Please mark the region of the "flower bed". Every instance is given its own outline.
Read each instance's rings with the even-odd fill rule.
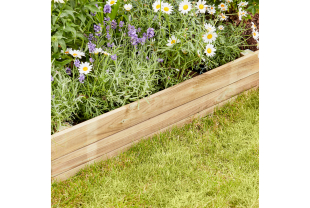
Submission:
[[[72,175],[87,164],[114,155],[130,146],[134,142],[177,124],[187,122],[197,113],[204,115],[211,112],[216,105],[221,105],[239,93],[258,85],[258,52],[239,58],[241,49],[256,46],[247,44],[249,37],[258,42],[258,34],[255,23],[249,29],[249,17],[245,9],[250,8],[247,2],[226,0],[226,3],[216,1],[216,5],[202,1],[194,2],[175,0],[150,2],[146,0],[133,1],[109,0],[105,2],[83,1],[56,1],[52,0],[52,96],[51,100],[52,106],[52,178],[62,180]],[[238,24],[230,21],[233,17],[237,17]],[[61,131],[66,124],[68,129]]]
[[[152,95],[147,99],[142,99],[77,125],[69,129],[57,133],[52,136],[52,179],[63,180],[73,175],[87,164],[113,156],[126,149],[131,146],[134,142],[147,137],[161,130],[169,128],[173,125],[183,123],[190,121],[191,117],[197,113],[204,115],[211,113],[215,106],[221,105],[231,98],[244,91],[252,88],[258,85],[259,77],[258,69],[259,71],[258,51],[229,63],[172,87]]]
[[[151,3],[145,0],[133,1],[124,1],[120,0],[103,2],[83,1],[67,1],[63,4],[52,0],[52,102],[52,134],[58,131],[60,127],[67,123],[74,125],[101,115],[175,85],[189,79],[192,71],[202,73],[215,68],[238,58],[242,47],[247,46],[244,34],[246,25],[241,22],[238,26],[228,22],[230,16],[238,11],[239,19],[247,19],[245,8],[248,3],[237,1],[229,1],[212,5],[204,1],[199,1],[195,3],[186,1],[156,1]]]

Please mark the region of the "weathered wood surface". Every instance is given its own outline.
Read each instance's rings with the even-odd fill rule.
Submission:
[[[259,78],[259,74],[258,72],[217,90],[177,107],[129,128],[84,147],[70,153],[52,161],[52,176],[56,176],[62,173],[81,165],[128,144],[138,139],[171,125],[192,115],[211,107],[240,93],[253,87],[258,85]]]
[[[58,175],[52,178],[53,181],[62,181],[67,179],[72,176],[73,176],[81,169],[96,162],[102,161],[115,156],[129,149],[129,148],[143,139],[147,139],[155,135],[165,131],[170,130],[174,127],[180,127],[193,121],[193,119],[200,117],[203,117],[214,112],[215,107],[220,107],[224,105],[228,102],[232,101],[236,99],[238,95],[235,95],[235,96],[225,100],[216,105],[215,105],[188,117],[184,119],[157,131],[150,134],[144,137],[138,139],[133,142],[114,150],[108,153],[98,157],[88,162],[69,170]],[[244,92],[254,89],[258,87],[258,85],[246,91]]]
[[[167,89],[151,95],[147,100],[143,99],[139,100],[139,111],[138,108],[138,101],[114,110],[89,120],[70,128],[52,135],[52,151],[51,156],[53,161],[54,160],[112,135],[122,131],[170,110],[219,89],[258,72],[259,68],[258,55],[258,51],[248,55],[203,74]]]

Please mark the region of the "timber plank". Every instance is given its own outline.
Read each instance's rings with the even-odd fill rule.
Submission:
[[[102,161],[115,156],[129,149],[129,148],[143,139],[147,139],[150,138],[156,134],[158,134],[165,131],[170,130],[174,127],[181,127],[186,124],[191,123],[194,119],[199,117],[203,117],[214,112],[215,107],[221,107],[227,103],[232,101],[236,99],[239,95],[235,95],[235,96],[225,100],[202,111],[188,117],[171,125],[159,130],[144,137],[138,139],[133,142],[119,148],[108,153],[98,157],[88,162],[74,168],[58,175],[52,178],[52,181],[61,181],[65,180],[79,172],[80,169],[84,168],[88,165],[90,165],[96,162]],[[245,92],[245,93],[249,91],[258,87],[258,85],[246,91]]]
[[[72,152],[96,142],[140,123],[156,116],[207,94],[221,88],[231,84],[239,80],[258,72],[259,68],[258,56],[258,51],[248,55],[198,76],[150,96],[147,101],[143,99],[139,100],[139,110],[137,101],[84,122],[75,126],[52,135],[52,151],[52,161]]]
[[[90,161],[98,157],[130,143],[142,137],[157,131],[203,110],[213,106],[227,99],[253,87],[254,86],[258,85],[259,78],[259,74],[258,72],[247,77],[229,85],[201,97],[157,116],[122,131],[89,145],[70,153],[52,161],[52,176],[56,176],[60,174]]]

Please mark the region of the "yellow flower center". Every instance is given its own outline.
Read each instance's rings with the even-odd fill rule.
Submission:
[[[209,39],[211,39],[213,37],[212,34],[210,34],[206,37]]]
[[[99,52],[95,52],[95,55],[98,55]]]
[[[203,3],[202,5],[201,3],[199,6],[199,9],[203,9],[204,7]]]
[[[207,51],[207,53],[211,54],[210,53],[212,52],[210,48],[208,48]]]
[[[168,7],[164,7],[164,11],[168,12],[169,10],[169,8]]]
[[[256,33],[254,31],[253,35],[256,36]]]
[[[226,5],[222,4],[221,3],[221,7],[224,7]]]
[[[222,19],[225,19],[225,16],[222,16]]]
[[[73,55],[74,57],[78,55],[76,54],[75,52]]]
[[[184,5],[183,8],[185,10],[189,9],[188,8],[188,5]]]
[[[111,5],[115,3],[115,1],[111,1],[110,3]]]
[[[244,5],[244,3],[241,3],[241,5]]]
[[[158,5],[157,4],[156,9],[159,9],[160,7],[160,5]]]
[[[65,54],[68,54],[69,52],[70,51],[65,51]]]
[[[171,43],[172,44],[176,43],[176,40],[172,40]]]
[[[88,69],[88,67],[83,67],[83,71],[87,71]]]

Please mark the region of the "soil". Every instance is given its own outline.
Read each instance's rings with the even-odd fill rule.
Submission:
[[[247,40],[247,44],[250,45],[256,45],[254,46],[241,46],[240,49],[243,50],[248,49],[253,51],[257,51],[258,50],[256,46],[257,42],[252,36],[252,30],[251,26],[252,26],[251,22],[252,22],[256,25],[258,33],[259,31],[259,13],[258,13],[253,16],[253,14],[249,12],[249,13],[252,18],[246,21],[246,27],[244,28],[248,29],[243,33],[245,39],[246,39],[250,36],[246,36],[246,35],[250,35],[252,37]],[[229,16],[228,22],[230,22],[237,26],[241,23],[237,15],[231,15],[233,16]],[[241,20],[244,22],[245,22],[245,20]]]

